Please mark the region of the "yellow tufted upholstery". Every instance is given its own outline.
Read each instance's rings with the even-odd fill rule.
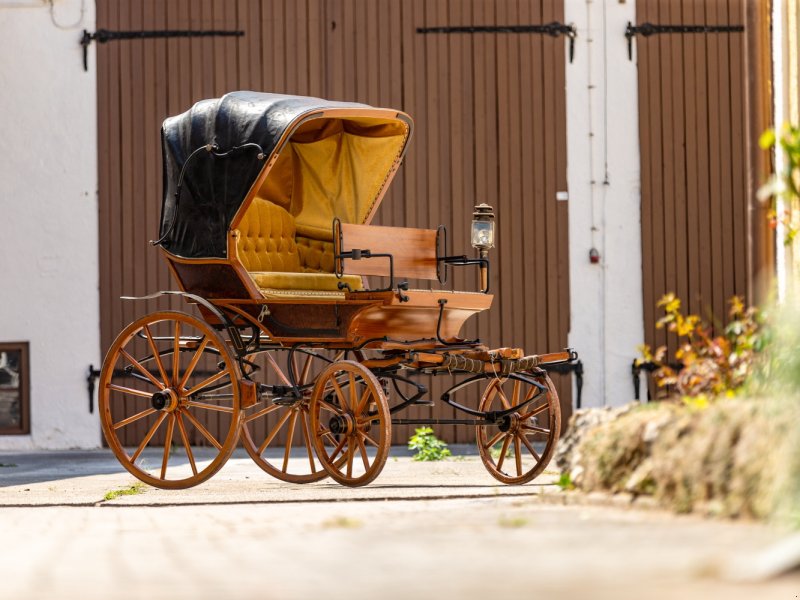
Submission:
[[[238,227],[240,235],[237,244],[238,255],[245,268],[249,271],[258,271],[297,272],[301,270],[298,251],[295,241],[295,225],[293,217],[284,209],[270,202],[256,198],[245,214]]]
[[[332,273],[334,269],[334,249],[333,242],[318,240],[298,235],[296,241],[301,267],[305,272],[321,272]]]
[[[295,222],[289,212],[273,203],[256,197],[238,225],[237,253],[243,265],[259,288],[279,290],[311,290],[331,292],[338,292],[338,282],[343,281],[355,290],[362,289],[362,279],[357,276],[345,276],[341,280],[333,274],[333,243],[301,237],[295,242]]]
[[[353,290],[362,289],[362,280],[360,276],[346,275],[340,279],[330,273],[312,273],[308,272],[302,273],[270,272],[249,272],[259,288],[268,288],[282,290],[307,290],[330,291],[339,291],[338,284],[341,281],[350,285]]]

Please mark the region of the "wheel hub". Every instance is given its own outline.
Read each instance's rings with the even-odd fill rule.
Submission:
[[[514,432],[518,430],[521,424],[520,417],[519,413],[512,413],[511,415],[507,415],[498,422],[498,426],[500,430],[505,433],[510,431]]]
[[[342,434],[349,435],[353,432],[354,424],[352,417],[349,415],[341,415],[332,417],[329,422],[329,428],[333,434]]]
[[[174,411],[178,405],[178,398],[173,390],[168,388],[154,393],[151,398],[151,404],[154,409],[169,412]]]

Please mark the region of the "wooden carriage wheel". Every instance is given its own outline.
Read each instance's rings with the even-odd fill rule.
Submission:
[[[560,406],[558,396],[550,378],[546,374],[535,376],[524,374],[547,387],[548,391],[519,410],[512,413],[498,424],[477,426],[477,444],[482,461],[491,475],[505,484],[523,484],[531,481],[542,472],[549,462],[556,448],[561,424]],[[479,405],[481,411],[499,411],[519,406],[539,392],[539,388],[517,379],[493,379],[485,390]]]
[[[99,393],[100,416],[104,435],[111,449],[124,468],[140,480],[156,487],[174,489],[191,487],[208,479],[223,466],[236,446],[240,424],[239,366],[224,340],[203,321],[185,313],[165,311],[147,315],[132,323],[121,332],[107,353],[100,376]],[[208,445],[202,450],[191,446]],[[216,436],[209,429],[219,432]]]
[[[260,402],[243,417],[241,442],[255,463],[267,473],[283,481],[300,484],[318,481],[327,477],[328,473],[317,458],[313,448],[314,444],[310,422],[309,405],[312,389],[308,387],[300,398],[292,399],[266,400],[266,404]],[[322,366],[337,361],[343,352],[329,359],[319,352],[309,350],[307,354],[296,350],[291,365],[281,365],[289,355],[287,351],[270,351],[265,353],[269,372],[273,374],[278,385],[291,386],[290,367],[297,386],[301,388],[314,381],[319,374]],[[294,445],[299,439],[303,441],[302,446]]]
[[[356,362],[343,360],[330,365],[320,374],[314,387],[309,407],[312,429],[317,456],[329,474],[340,484],[354,487],[366,485],[375,479],[384,467],[389,451],[391,440],[391,418],[385,393],[377,379],[367,368]]]

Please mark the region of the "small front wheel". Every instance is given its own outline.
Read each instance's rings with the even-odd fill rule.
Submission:
[[[385,465],[391,441],[391,419],[387,400],[382,387],[374,375],[365,367],[353,361],[338,361],[324,369],[317,379],[309,405],[311,424],[317,456],[329,475],[342,485],[354,487],[366,485],[375,479]]]
[[[494,379],[487,387],[480,401],[479,410],[486,412],[497,412],[519,407],[494,424],[477,426],[477,442],[480,455],[485,467],[494,478],[506,484],[522,484],[530,482],[544,470],[554,453],[559,435],[561,420],[559,398],[551,380],[546,374],[530,375],[526,373],[523,377],[532,379],[544,387],[546,391],[514,376],[503,379]]]

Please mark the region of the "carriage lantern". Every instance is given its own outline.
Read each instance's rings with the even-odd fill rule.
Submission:
[[[486,259],[489,249],[494,247],[494,220],[495,216],[492,207],[484,202],[474,207],[473,218],[471,228],[471,245],[478,251],[480,259],[484,261],[480,268],[481,286],[484,290],[488,289],[488,263]]]
[[[474,207],[471,231],[471,245],[480,252],[481,257],[485,257],[487,250],[494,247],[494,220],[495,216],[492,207],[485,203],[483,203]]]

